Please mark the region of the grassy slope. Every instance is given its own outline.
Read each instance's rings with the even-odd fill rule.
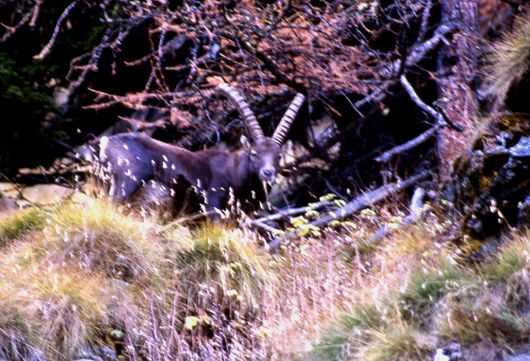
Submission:
[[[499,254],[477,265],[467,263],[447,245],[438,244],[416,227],[411,233],[398,235],[379,252],[387,255],[380,265],[385,269],[375,279],[372,297],[362,300],[350,311],[344,313],[328,326],[306,359],[331,360],[347,359],[352,360],[426,360],[433,356],[435,348],[456,342],[464,346],[464,355],[467,360],[499,360],[502,355],[517,349],[528,338],[530,330],[529,308],[530,304],[530,284],[528,274],[530,267],[530,235],[524,233],[507,242],[500,250]],[[402,248],[404,240],[416,245],[404,253]]]
[[[25,359],[42,352],[49,359],[61,360],[88,354],[99,346],[110,345],[126,358],[165,357],[185,358],[194,354],[203,360],[227,358],[337,360],[425,360],[432,356],[436,348],[454,341],[462,344],[469,359],[486,359],[491,350],[506,352],[528,338],[530,331],[527,312],[530,306],[530,236],[523,234],[506,243],[498,255],[477,266],[465,262],[453,245],[436,242],[438,229],[442,228],[432,214],[423,225],[399,231],[377,248],[362,248],[361,241],[375,221],[390,221],[390,215],[377,217],[368,212],[359,219],[359,229],[331,231],[317,237],[298,240],[275,256],[259,253],[254,236],[241,230],[206,226],[193,229],[155,219],[141,219],[125,215],[104,201],[94,200],[84,204],[66,204],[48,210],[30,209],[9,214],[0,219],[0,271],[3,276],[0,281],[0,358]]]
[[[106,202],[97,200],[84,204],[67,204],[48,210],[31,209],[10,214],[0,219],[0,237],[2,248],[0,255],[0,271],[3,276],[0,282],[0,357],[12,359],[27,359],[43,351],[47,358],[60,360],[79,356],[105,344],[109,344],[132,357],[159,355],[166,352],[196,352],[214,358],[220,347],[212,346],[211,337],[231,336],[238,342],[239,329],[224,333],[225,327],[233,328],[236,322],[242,323],[247,313],[253,313],[260,303],[261,289],[269,278],[261,260],[251,249],[252,245],[240,230],[227,231],[219,227],[193,230],[174,225],[157,224],[157,220],[142,220],[126,216]],[[239,337],[243,343],[251,342],[252,337]],[[126,352],[122,345],[135,345]],[[209,336],[203,341],[204,333]]]

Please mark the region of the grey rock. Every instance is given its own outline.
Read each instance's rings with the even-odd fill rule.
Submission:
[[[522,354],[507,357],[504,361],[530,361],[530,354],[526,353]]]
[[[108,346],[104,346],[99,348],[99,353],[104,360],[107,361],[119,361],[117,353],[110,347]]]
[[[458,343],[454,343],[449,345],[442,348],[438,348],[435,355],[433,359],[433,361],[458,361],[462,359],[462,354],[461,347]]]
[[[509,150],[511,156],[519,158],[530,157],[530,138],[526,137],[521,137],[517,144],[515,145],[511,148]]]

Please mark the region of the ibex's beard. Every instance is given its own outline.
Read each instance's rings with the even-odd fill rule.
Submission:
[[[272,186],[272,182],[264,180],[263,179],[262,184],[264,191],[265,195],[265,199],[269,200],[268,199],[268,189]]]
[[[262,183],[264,187],[268,186],[270,188],[274,184],[276,177],[275,175],[269,177],[261,176],[260,175],[259,179]]]
[[[269,180],[267,179],[263,179],[265,180],[261,180],[262,184],[264,188],[267,187],[269,188],[272,187],[273,183],[274,183],[274,179]]]

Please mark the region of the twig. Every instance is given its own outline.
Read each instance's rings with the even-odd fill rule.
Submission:
[[[418,41],[423,41],[424,38],[428,30],[428,26],[431,16],[430,12],[433,5],[432,0],[428,0],[425,5],[423,10],[421,23],[419,32],[417,36]]]
[[[404,74],[400,78],[400,82],[411,98],[418,106],[429,114],[436,119],[436,123],[442,125],[446,125],[442,115],[434,109],[422,101]]]
[[[9,27],[4,24],[0,23],[5,29],[6,27],[6,32],[2,38],[0,39],[0,43],[4,42],[14,34],[18,29],[24,25],[29,21],[29,26],[34,28],[36,20],[38,16],[43,0],[37,0],[33,8],[26,14],[24,18],[20,21],[13,27]]]
[[[144,102],[151,99],[159,100],[174,99],[188,99],[193,96],[199,95],[206,96],[212,96],[216,93],[216,89],[207,89],[203,90],[199,93],[193,91],[181,92],[148,93],[142,93],[123,96],[110,94],[100,91],[94,89],[88,88],[88,90],[94,92],[100,98],[106,97],[109,99],[107,103],[103,103],[85,106],[82,109],[99,109],[111,106],[112,105],[120,103],[125,106],[131,109],[142,109],[155,108],[157,107],[141,104]]]
[[[253,55],[263,63],[266,69],[270,71],[280,83],[284,83],[297,91],[298,92],[303,93],[307,92],[303,85],[297,83],[286,75],[268,56],[261,52],[248,42],[243,39],[235,38],[239,40],[239,41],[243,48]]]

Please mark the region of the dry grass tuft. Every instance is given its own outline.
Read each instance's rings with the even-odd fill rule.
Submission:
[[[260,328],[263,299],[263,295],[274,280],[274,275],[267,269],[268,257],[257,251],[257,243],[254,237],[238,229],[229,230],[217,225],[208,225],[192,230],[173,224],[160,227],[160,233],[169,247],[166,255],[167,263],[164,271],[166,284],[155,297],[149,299],[150,309],[152,316],[141,330],[148,347],[134,356],[145,356],[151,358],[162,358],[168,355],[177,355],[202,359],[226,359],[263,358],[263,336],[253,331]]]
[[[17,299],[13,298],[13,293],[3,290],[0,294],[0,357],[7,359],[9,357],[15,360],[23,360],[30,359],[35,351],[30,347],[35,336],[35,331],[31,329],[30,324],[26,321],[29,317],[24,308],[20,306]]]
[[[467,269],[459,287],[446,295],[439,303],[439,309],[434,318],[442,338],[457,338],[468,344],[487,341],[497,345],[504,346],[509,350],[509,344],[516,345],[520,342],[525,342],[530,335],[529,313],[530,301],[530,236],[527,231],[504,245],[500,251],[499,255],[489,260],[477,270]]]
[[[0,255],[0,270],[4,278],[0,281],[1,306],[0,333],[7,338],[0,349],[0,357],[19,360],[40,356],[52,359],[61,359],[73,357],[103,342],[102,336],[114,326],[117,298],[124,302],[131,298],[134,286],[119,280],[148,283],[149,263],[144,256],[152,251],[135,225],[103,203],[96,203],[85,207],[69,204],[45,211],[31,210],[6,218],[1,223],[8,245]],[[135,313],[135,306],[131,301],[129,313],[131,320],[123,320],[122,323],[138,323]],[[28,225],[22,226],[28,218]],[[17,312],[10,312],[14,307]]]
[[[244,296],[250,307],[259,307],[262,290],[266,282],[270,282],[272,275],[266,267],[268,256],[262,255],[257,249],[257,242],[255,236],[248,234],[238,229],[228,230],[218,225],[204,227],[192,232],[190,237],[179,237],[173,241],[181,247],[175,254],[175,267],[180,270],[183,279],[192,281],[195,286],[206,283],[216,287],[220,296],[228,290],[236,291],[239,295]]]
[[[489,94],[496,96],[501,103],[505,99],[508,89],[519,81],[528,70],[530,58],[530,18],[520,18],[513,27],[513,31],[506,34],[502,40],[492,45],[492,49],[487,59],[487,64],[484,70],[486,77],[486,88]]]

